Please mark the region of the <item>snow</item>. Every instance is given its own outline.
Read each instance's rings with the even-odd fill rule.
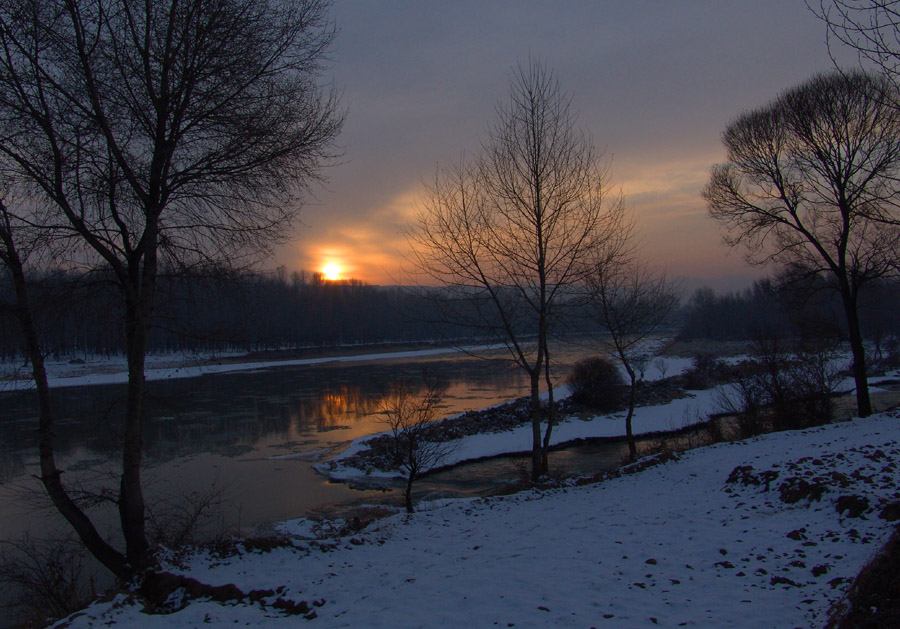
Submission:
[[[657,381],[665,378],[683,374],[693,366],[694,359],[690,358],[673,356],[654,356],[645,369],[643,380],[648,381]],[[628,374],[621,368],[624,375]],[[739,359],[744,357],[734,357]]]
[[[282,530],[306,539],[268,552],[248,551],[225,557],[200,551],[169,567],[211,585],[234,584],[243,591],[282,588],[260,602],[194,601],[172,614],[146,615],[134,599],[125,595],[95,605],[65,621],[73,628],[118,624],[148,628],[203,627],[212,625],[293,626],[301,620],[273,608],[275,598],[313,603],[318,627],[417,627],[426,626],[605,627],[678,626],[699,627],[822,626],[829,606],[844,594],[849,582],[889,535],[893,525],[877,517],[882,505],[895,499],[898,488],[897,458],[900,454],[900,422],[896,416],[882,415],[799,431],[775,433],[740,442],[710,446],[682,454],[681,458],[600,483],[453,502],[410,516],[399,514],[374,522],[355,536],[308,542],[312,529],[298,522]],[[822,497],[785,502],[780,489],[793,477],[822,485]],[[836,502],[841,495],[864,495],[871,507],[860,518],[837,512]],[[727,480],[738,466],[747,466],[744,483]],[[767,484],[752,484],[767,471],[778,475]]]
[[[291,520],[280,522],[275,524],[274,529],[277,534],[294,538],[309,540],[331,537],[338,535],[341,529],[347,524],[344,518],[324,519],[297,518]]]
[[[687,396],[661,405],[636,407],[632,421],[635,436],[674,431],[707,421],[710,415],[722,410],[721,403],[732,391],[732,385],[726,384],[700,391],[686,391]],[[450,466],[466,461],[512,453],[529,452],[532,446],[531,425],[523,425],[511,431],[471,435],[449,443],[448,454],[440,460],[440,467]],[[625,433],[624,412],[596,416],[587,419],[565,418],[551,432],[551,447],[579,439],[602,438],[621,438]],[[366,442],[385,433],[357,437],[344,451],[328,460],[313,466],[316,470],[336,481],[397,478],[405,476],[401,470],[360,469],[349,466],[344,461],[367,448]],[[660,356],[650,361],[644,379],[651,381],[682,374],[692,367],[693,359],[676,357]],[[844,378],[836,386],[837,390],[849,393],[855,392],[854,378]],[[869,383],[875,384],[896,379],[899,373],[893,372],[881,377],[870,378]],[[753,359],[745,354],[721,359],[730,365]],[[559,400],[569,396],[569,387],[564,385],[554,390],[555,399]],[[832,359],[836,364],[845,362],[848,356],[841,354]],[[544,391],[540,395],[545,401],[549,395]],[[882,389],[874,387],[870,391],[874,393]]]
[[[238,355],[224,354],[205,356],[172,355],[148,356],[145,374],[146,380],[158,380],[192,378],[207,375],[250,371],[295,366],[305,366],[337,362],[356,362],[415,358],[449,353],[483,351],[498,348],[492,345],[459,348],[451,347],[405,351],[372,353],[314,358],[220,363],[214,362],[225,357],[233,357]],[[122,384],[128,381],[127,365],[123,357],[103,358],[93,357],[83,362],[47,361],[48,381],[51,388],[63,387]],[[24,390],[34,388],[29,367],[6,362],[0,365],[0,391]]]

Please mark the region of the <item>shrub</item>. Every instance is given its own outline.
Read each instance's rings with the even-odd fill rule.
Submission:
[[[726,372],[728,372],[726,364],[721,360],[710,355],[702,354],[694,355],[692,366],[683,376],[683,384],[686,389],[697,390],[707,389],[715,385],[722,380],[727,378]]]
[[[583,359],[575,363],[567,381],[571,389],[571,396],[574,401],[603,412],[611,412],[621,407],[625,384],[623,376],[616,365],[607,358],[596,356]]]
[[[764,378],[760,374],[745,370],[739,378],[734,382],[716,392],[715,398],[721,413],[737,416],[737,428],[740,436],[745,438],[757,435],[766,431],[766,423],[763,416],[763,409],[769,402],[766,396]]]
[[[786,369],[785,386],[780,390],[781,398],[772,396],[775,409],[775,429],[793,429],[826,423],[832,420],[832,408],[831,397],[836,387],[838,372],[826,351],[802,352],[795,355],[793,360]]]
[[[171,492],[157,499],[152,508],[147,508],[147,527],[148,539],[153,544],[175,549],[185,546],[215,541],[228,535],[225,525],[224,509],[227,502],[226,489],[213,482],[209,487],[200,490],[188,492]]]
[[[871,365],[873,374],[877,372],[882,373],[900,367],[900,340],[897,336],[891,335],[883,341],[876,344],[875,350],[872,356],[867,358],[867,363]]]
[[[15,626],[45,626],[49,620],[64,617],[84,607],[89,601],[93,593],[88,591],[84,566],[85,552],[83,547],[72,538],[52,539],[34,539],[27,536],[18,541],[0,540],[0,592],[5,600],[1,601],[21,623]]]
[[[698,354],[693,357],[692,366],[693,370],[705,375],[714,375],[720,368],[722,364],[720,360],[711,355],[705,354]]]
[[[831,420],[831,396],[835,387],[837,373],[829,353],[825,350],[789,352],[775,344],[759,344],[756,350],[755,369],[748,365],[738,371],[735,381],[721,392],[717,399],[721,412],[737,415],[741,436],[750,436],[770,430],[795,429],[825,423]]]
[[[895,368],[900,367],[900,339],[896,336],[891,336],[885,344],[886,358],[887,363],[890,368]]]

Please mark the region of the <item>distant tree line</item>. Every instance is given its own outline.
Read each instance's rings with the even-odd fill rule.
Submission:
[[[743,291],[718,293],[707,287],[698,289],[683,306],[682,323],[678,336],[682,339],[746,340],[757,338],[763,335],[801,340],[846,339],[847,333],[840,297],[826,285],[826,280],[820,277],[791,278],[787,274],[770,278],[760,279]],[[860,324],[864,338],[877,347],[889,339],[900,337],[900,282],[884,280],[874,283],[867,293],[860,295]]]
[[[272,271],[235,275],[165,274],[161,278],[156,322],[149,339],[150,352],[259,351],[308,347],[479,338],[489,336],[488,330],[449,321],[439,288],[412,291],[396,286],[374,286],[355,279],[328,281],[319,273],[304,271],[289,273],[282,267]],[[839,298],[817,278],[790,279],[782,275],[758,280],[745,290],[719,293],[705,286],[689,297],[660,333],[676,333],[680,339],[747,340],[763,334],[802,339],[847,338]],[[122,306],[110,281],[100,273],[86,275],[59,271],[35,277],[44,350],[51,357],[73,357],[87,354],[114,355],[123,353]],[[865,338],[877,345],[892,337],[900,337],[900,283],[883,280],[861,297],[861,324]],[[557,335],[597,333],[597,327],[584,312],[584,305],[571,305],[562,311],[553,328]],[[9,313],[0,313],[0,356],[7,359],[17,356],[21,345],[18,328]],[[0,295],[12,291],[10,286],[0,282]],[[473,307],[461,299],[458,309]],[[523,331],[530,322],[521,321]]]
[[[236,274],[163,273],[160,277],[154,324],[147,343],[150,352],[253,351],[288,348],[416,341],[438,339],[477,338],[480,330],[443,321],[428,290],[413,293],[395,286],[373,286],[356,279],[328,281],[321,274],[305,271],[289,273],[282,267],[274,271]],[[55,358],[88,354],[113,355],[122,353],[124,338],[121,320],[123,306],[109,277],[100,272],[86,274],[59,271],[44,273],[34,279],[38,316],[45,353]],[[11,313],[0,313],[0,355],[7,359],[17,356],[21,347],[20,333]],[[13,291],[11,286],[0,282],[0,295]]]
[[[320,273],[302,270],[290,272],[281,266],[275,270],[237,273],[224,270],[179,272],[169,268],[160,274],[153,326],[149,333],[148,350],[153,353],[238,351],[255,352],[271,350],[368,344],[437,341],[463,342],[496,341],[496,330],[479,319],[482,302],[449,294],[443,287],[372,286],[358,279],[328,280]],[[93,355],[112,356],[124,353],[123,308],[113,280],[106,271],[56,271],[34,272],[35,312],[45,355],[56,360]],[[571,294],[561,303],[550,327],[553,337],[603,333],[581,291]],[[18,358],[21,351],[20,331],[11,311],[0,310],[0,359]],[[511,324],[525,343],[530,341],[535,318],[526,308],[515,305],[523,298],[510,289],[504,297],[518,317]],[[7,279],[0,279],[0,298],[7,298],[13,290]],[[674,320],[663,332],[674,332]],[[453,316],[448,316],[448,307],[454,308]]]

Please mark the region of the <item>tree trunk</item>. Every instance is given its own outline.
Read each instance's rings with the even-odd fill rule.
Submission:
[[[635,440],[632,427],[632,419],[635,406],[635,397],[636,381],[635,374],[632,368],[629,366],[626,368],[629,374],[630,382],[628,408],[625,421],[626,427],[626,433],[629,449],[629,457],[631,462],[635,462],[637,458],[637,453]]]
[[[125,335],[128,372],[124,426],[123,461],[119,500],[120,521],[126,544],[126,557],[132,570],[141,570],[149,559],[149,547],[146,536],[145,509],[141,476],[143,440],[145,365],[152,311],[157,275],[157,234],[155,222],[148,217],[148,223],[144,233],[143,265],[139,254],[129,264],[128,286],[126,291]]]
[[[864,345],[860,329],[856,298],[850,294],[849,288],[841,291],[843,304],[847,320],[849,337],[853,359],[853,370],[856,389],[857,412],[860,417],[866,417],[872,414],[872,407],[868,387]]]
[[[40,479],[54,505],[73,528],[88,551],[116,576],[121,578],[127,575],[125,557],[108,544],[100,535],[89,518],[69,496],[61,480],[61,471],[56,467],[55,459],[53,426],[54,420],[46,371],[33,319],[21,262],[10,239],[7,243],[10,258],[7,262],[12,275],[16,297],[16,314],[23,334],[25,349],[32,366],[32,374],[35,385],[39,408],[39,454],[41,475]]]
[[[119,503],[120,521],[126,544],[126,556],[132,568],[139,569],[146,561],[149,547],[146,540],[145,527],[145,508],[141,482],[143,415],[144,375],[149,316],[139,312],[140,308],[129,304],[126,316],[126,335],[128,372],[124,425],[123,459]]]
[[[405,504],[407,513],[410,514],[414,513],[414,509],[411,495],[412,491],[413,483],[415,479],[415,475],[412,473],[410,473],[407,478],[405,493]]]
[[[542,451],[541,472],[545,475],[549,473],[549,448],[551,435],[555,420],[554,405],[554,393],[550,375],[550,365],[549,348],[545,347],[544,354],[544,371],[548,394],[547,426],[544,434]]]
[[[539,394],[540,368],[530,372],[530,410],[532,429],[532,481],[535,482],[541,477],[542,462],[541,408]]]

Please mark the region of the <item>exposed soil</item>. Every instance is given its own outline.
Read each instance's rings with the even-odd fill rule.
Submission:
[[[862,569],[845,597],[834,607],[831,620],[828,625],[828,629],[892,629],[900,626],[900,527],[898,527],[876,557]]]

